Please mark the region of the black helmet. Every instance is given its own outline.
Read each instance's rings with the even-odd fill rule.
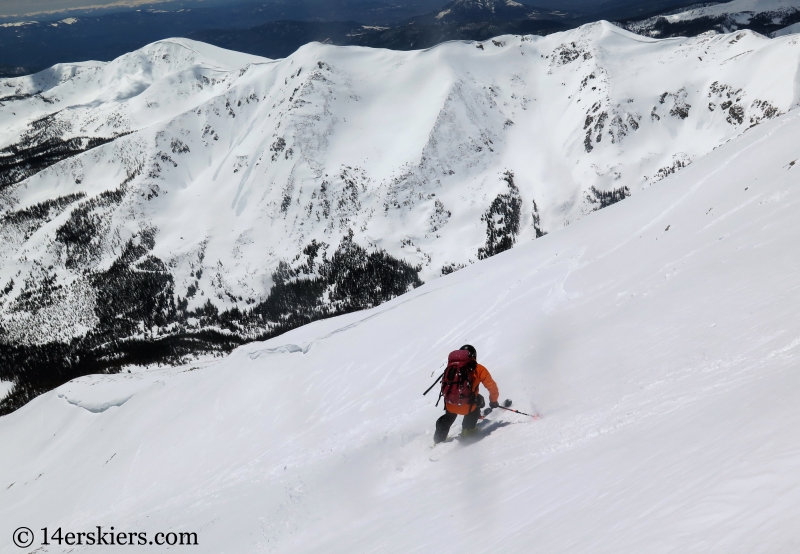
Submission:
[[[475,348],[471,345],[467,344],[468,345],[464,345],[458,350],[465,350],[469,352],[470,359],[471,358],[476,359],[477,357],[477,353]]]

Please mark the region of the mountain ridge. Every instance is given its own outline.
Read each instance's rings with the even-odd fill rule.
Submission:
[[[776,64],[796,70],[798,50],[796,38],[767,39],[751,33],[670,41],[643,39],[604,22],[550,37],[500,37],[481,43],[449,43],[430,50],[409,53],[310,44],[286,60],[265,60],[181,39],[157,43],[111,63],[66,64],[33,77],[1,80],[0,121],[6,130],[0,145],[0,199],[2,340],[8,347],[0,380],[18,380],[16,403],[77,372],[115,371],[127,364],[175,360],[198,351],[218,352],[323,317],[374,306],[416,286],[556,230],[639,191],[679,170],[754,126],[792,110],[797,102],[792,72],[764,73]],[[40,385],[21,386],[35,374]]]

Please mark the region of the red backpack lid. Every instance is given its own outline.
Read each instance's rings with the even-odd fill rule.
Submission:
[[[450,353],[448,357],[448,364],[455,362],[461,363],[465,363],[470,361],[470,356],[468,351],[464,350],[455,350]]]

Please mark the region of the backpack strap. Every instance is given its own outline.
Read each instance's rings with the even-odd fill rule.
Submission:
[[[470,382],[470,387],[472,387],[474,382],[477,378],[477,362],[473,359],[468,363],[466,367],[468,374],[468,378]],[[471,393],[469,406],[469,410],[470,414],[473,410],[473,407],[477,406],[478,393],[476,389],[471,389]]]

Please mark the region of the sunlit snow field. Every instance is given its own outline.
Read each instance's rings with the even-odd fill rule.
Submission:
[[[89,530],[98,525],[133,531],[197,531],[200,552],[351,552],[722,553],[795,552],[800,546],[800,413],[797,409],[800,345],[799,166],[800,114],[794,111],[746,132],[683,171],[632,197],[545,237],[435,281],[375,309],[312,324],[263,343],[247,345],[214,365],[81,378],[42,396],[0,422],[0,552],[17,552],[10,535],[18,526]],[[538,410],[541,420],[494,413],[489,418],[512,422],[474,445],[456,448],[436,462],[430,460],[433,425],[442,410],[421,393],[434,380],[449,351],[470,341],[508,399],[523,411]],[[83,551],[91,548],[50,547],[38,552]]]

